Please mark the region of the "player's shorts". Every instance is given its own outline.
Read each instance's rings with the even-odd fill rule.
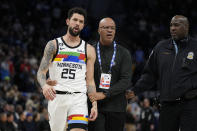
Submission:
[[[68,127],[68,129],[79,128],[87,130],[88,124],[88,116],[87,99],[87,95],[83,93],[75,93],[73,94],[56,94],[56,96],[54,100],[48,102],[49,121],[49,122],[51,129],[51,131],[66,131],[66,127]]]

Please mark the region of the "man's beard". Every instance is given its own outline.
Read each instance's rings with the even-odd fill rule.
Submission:
[[[74,32],[73,30],[75,29],[71,27],[69,27],[69,33],[73,36],[75,37],[79,35],[81,31],[80,29],[78,32]]]

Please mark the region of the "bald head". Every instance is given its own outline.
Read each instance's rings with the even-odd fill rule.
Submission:
[[[171,35],[174,40],[179,40],[183,39],[188,36],[189,28],[189,22],[187,18],[188,17],[186,17],[182,15],[175,15],[171,20],[170,27],[170,31]]]
[[[102,19],[101,19],[99,23],[99,28],[106,25],[111,23],[112,24],[115,26],[115,23],[113,19],[109,17],[107,17]]]
[[[188,18],[182,15],[176,15],[171,19],[174,20],[178,20],[184,24],[189,27],[189,23]]]
[[[108,18],[103,18],[99,23],[98,34],[99,32],[100,38],[100,43],[103,45],[109,45],[113,42],[116,30],[116,26],[114,20],[112,18],[106,17]]]

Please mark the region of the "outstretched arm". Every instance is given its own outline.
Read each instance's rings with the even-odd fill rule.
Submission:
[[[49,66],[52,61],[52,59],[54,55],[55,54],[57,49],[55,48],[57,48],[55,42],[56,41],[49,41],[46,46],[44,52],[44,54],[39,67],[37,74],[37,79],[39,83],[43,90],[43,93],[46,99],[51,100],[53,100],[55,96],[55,91],[53,87],[47,84],[46,83],[46,74],[49,68]]]
[[[157,62],[157,50],[158,49],[154,48],[147,61],[139,80],[136,83],[133,89],[132,89],[136,95],[137,95],[145,91],[149,90],[154,87],[157,83],[157,81],[159,77],[157,72],[159,72],[157,66],[158,65]]]
[[[96,92],[96,88],[94,78],[94,65],[96,57],[96,55],[94,47],[92,47],[92,46],[88,44],[87,47],[87,66],[86,70],[87,68],[86,77],[87,89],[88,97],[90,93],[92,93]],[[92,103],[92,107],[89,120],[92,121],[94,121],[96,118],[98,113],[97,110],[97,101],[91,101]]]

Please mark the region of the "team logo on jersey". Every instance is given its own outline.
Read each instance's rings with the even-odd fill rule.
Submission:
[[[60,48],[62,45],[63,47],[63,43],[59,43]]]
[[[187,56],[187,60],[188,59],[192,60],[194,56],[194,53],[193,52],[189,52]]]

